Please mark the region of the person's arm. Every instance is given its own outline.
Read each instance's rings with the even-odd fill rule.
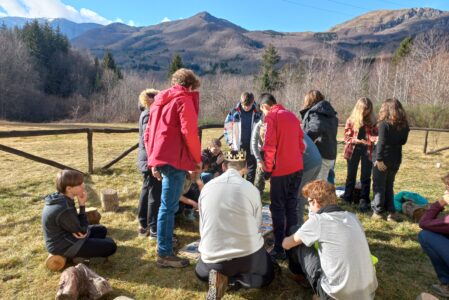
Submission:
[[[80,213],[78,214],[72,209],[68,209],[64,210],[61,214],[59,214],[56,220],[56,224],[66,231],[72,233],[76,233],[80,232],[85,234],[87,231],[88,224],[84,206],[80,206]]]
[[[298,237],[294,234],[292,234],[292,235],[285,238],[284,239],[282,243],[282,247],[286,250],[288,250],[292,248],[301,244],[302,244],[302,241],[299,239],[297,240]]]
[[[227,145],[231,145],[232,143],[233,138],[232,137],[233,133],[232,126],[233,128],[233,124],[232,109],[228,114],[224,122],[224,137],[227,144]]]
[[[388,126],[386,122],[382,122],[379,124],[378,131],[378,140],[376,149],[377,157],[376,155],[377,161],[383,161],[384,157],[385,146],[386,142],[387,128]]]
[[[437,218],[440,212],[444,210],[444,206],[449,202],[449,196],[446,196],[447,200],[442,199],[432,204],[422,217],[419,223],[419,225],[422,229],[427,230],[438,233],[449,234],[449,214],[442,218]]]
[[[300,153],[303,154],[305,153],[306,149],[306,144],[304,140],[304,132],[301,127],[300,125],[299,128],[299,143]]]
[[[307,128],[304,129],[305,133],[309,135],[309,136],[314,142],[315,143],[317,139],[321,137],[322,133],[321,122],[319,114],[315,113],[309,113],[309,119],[307,123]]]
[[[197,164],[201,164],[201,147],[199,138],[198,133],[198,121],[197,114],[193,105],[192,101],[188,100],[186,101],[182,101],[178,109],[179,117],[180,119],[181,131],[183,139],[186,144],[189,151],[194,160]]]
[[[258,122],[254,127],[252,132],[251,139],[251,149],[258,163],[263,161],[261,160],[263,160],[261,155],[259,147],[260,135],[260,127],[262,123],[260,122]]]
[[[402,145],[405,145],[407,143],[408,137],[410,130],[408,126],[407,127],[406,133],[405,133],[401,142]]]
[[[198,209],[198,203],[193,200],[186,197],[182,195],[181,194],[180,201],[180,202],[184,203],[184,204],[192,206],[194,209]]]
[[[356,144],[358,140],[356,139],[358,138],[354,138],[355,132],[352,122],[348,119],[346,122],[344,132],[344,140],[346,144]]]
[[[275,158],[277,145],[277,139],[276,141],[277,133],[277,125],[272,114],[267,114],[265,121],[266,125],[265,140],[263,148],[264,154],[264,164],[266,173],[271,173],[273,170],[275,162]]]

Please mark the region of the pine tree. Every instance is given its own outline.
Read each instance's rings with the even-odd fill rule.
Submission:
[[[169,66],[168,74],[168,78],[172,78],[171,77],[177,70],[182,68],[184,67],[181,56],[179,54],[175,54],[173,57],[171,62]]]
[[[103,69],[108,69],[112,70],[116,74],[119,79],[121,79],[123,78],[122,74],[120,70],[116,65],[115,61],[112,54],[109,50],[106,50],[106,51],[103,58],[102,65]]]
[[[411,37],[407,37],[402,40],[393,57],[393,63],[396,64],[397,64],[411,52],[411,48],[413,44],[413,40]]]
[[[275,47],[271,43],[265,50],[262,57],[262,65],[261,72],[258,78],[259,82],[259,87],[261,91],[265,91],[272,92],[278,89],[283,86],[280,76],[279,71],[275,69],[276,64],[278,64],[281,58],[278,53]]]

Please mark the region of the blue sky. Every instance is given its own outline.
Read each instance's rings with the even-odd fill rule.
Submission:
[[[449,10],[449,0],[413,0],[409,1],[399,0],[358,1],[354,0],[216,0],[195,0],[185,1],[163,0],[130,0],[126,1],[110,0],[0,0],[0,16],[49,17],[64,17],[76,22],[95,22],[105,24],[112,22],[122,22],[129,25],[140,26],[157,24],[164,20],[176,20],[189,17],[201,11],[207,11],[217,17],[226,19],[249,30],[260,30],[269,29],[286,32],[305,31],[324,31],[335,25],[372,10],[387,9],[396,9],[416,7],[430,7],[442,10]]]

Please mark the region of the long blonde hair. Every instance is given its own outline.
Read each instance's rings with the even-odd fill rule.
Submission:
[[[141,106],[147,109],[149,108],[149,104],[147,102],[148,99],[154,99],[154,98],[159,92],[160,91],[155,89],[149,88],[151,89],[146,89],[141,92],[139,96],[139,102]]]
[[[376,118],[373,109],[373,105],[370,99],[366,97],[361,97],[363,98],[358,99],[352,112],[349,118],[349,119],[353,124],[354,128],[359,129],[365,125],[372,126],[376,124]],[[369,109],[369,114],[365,116],[365,112],[368,111]]]

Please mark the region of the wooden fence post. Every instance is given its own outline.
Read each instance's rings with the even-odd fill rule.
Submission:
[[[87,139],[88,157],[88,172],[89,174],[93,174],[93,133],[92,129],[88,129],[87,132]]]
[[[425,136],[423,149],[423,153],[426,154],[427,152],[428,138],[429,132],[427,129],[425,132]]]

